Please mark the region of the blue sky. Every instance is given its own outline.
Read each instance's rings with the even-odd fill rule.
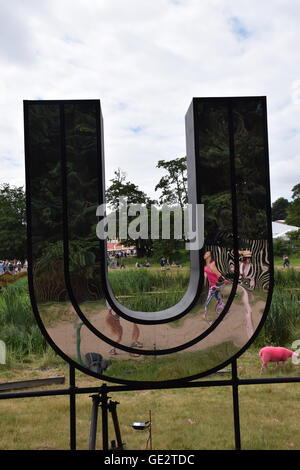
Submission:
[[[163,173],[155,167],[158,160],[168,160],[186,155],[184,117],[193,97],[260,95],[267,96],[272,201],[281,196],[290,199],[292,186],[300,182],[300,71],[299,59],[300,29],[300,5],[298,0],[263,2],[256,0],[156,0],[152,2],[145,0],[42,0],[27,0],[23,2],[12,0],[0,4],[0,181],[19,186],[24,184],[23,111],[23,99],[100,99],[104,118],[106,169],[106,182],[112,178],[114,170],[120,167],[134,183],[151,196],[155,196],[154,187]]]

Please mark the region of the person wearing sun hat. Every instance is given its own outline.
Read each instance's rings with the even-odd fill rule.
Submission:
[[[241,256],[240,269],[240,280],[242,280],[246,278],[249,279],[249,283],[250,287],[254,287],[253,270],[253,265],[251,261],[252,257],[252,252],[248,250],[242,250],[244,251],[240,251]]]
[[[252,311],[250,303],[250,298],[251,294],[249,291],[253,290],[255,286],[254,273],[254,268],[252,262],[252,252],[248,250],[244,250],[239,252],[241,256],[240,267],[239,286],[241,289],[243,294],[242,297],[242,301],[244,305],[245,310],[246,326],[247,333],[249,338],[254,334],[254,328],[252,315]]]

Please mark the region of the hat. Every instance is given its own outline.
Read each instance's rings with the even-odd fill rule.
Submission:
[[[244,250],[239,252],[242,256],[243,257],[251,257],[252,255],[251,251],[247,250]]]

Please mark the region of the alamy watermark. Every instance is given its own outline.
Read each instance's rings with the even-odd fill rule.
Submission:
[[[155,205],[151,205],[150,208],[143,204],[127,204],[127,198],[119,198],[117,209],[107,214],[105,203],[97,207],[96,215],[101,218],[97,225],[96,229],[97,237],[102,240],[111,239],[128,239],[136,240],[140,238],[147,240],[170,239],[185,240],[185,246],[187,250],[198,250],[202,248],[204,243],[204,204],[189,204],[183,209],[179,206],[173,206],[163,205],[159,210]],[[171,225],[171,215],[173,212],[173,222]]]

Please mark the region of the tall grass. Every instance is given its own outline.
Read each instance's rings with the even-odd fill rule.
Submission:
[[[176,304],[181,300],[184,293],[182,292],[176,292],[172,293],[153,293],[155,294],[147,293],[142,293],[138,295],[131,296],[125,297],[119,297],[118,300],[126,307],[134,311],[149,312],[153,312],[162,310],[167,309]]]
[[[300,319],[299,313],[300,305],[300,294],[295,291],[280,289],[278,288],[274,290],[272,300],[271,307],[262,331],[259,337],[258,345],[262,342],[269,345],[280,346],[288,345],[292,341],[297,338],[295,337],[299,329]]]
[[[115,271],[109,272],[109,281],[114,294],[123,305],[135,311],[159,311],[169,308],[179,302],[183,296],[187,288],[189,280],[189,272],[185,271],[152,271],[146,268],[137,270],[119,271]]]
[[[119,271],[109,271],[109,281],[112,289],[115,295],[123,295],[154,291],[179,290],[186,290],[189,280],[190,275],[189,271],[152,271],[147,268],[142,268],[138,269],[134,269],[126,271],[121,270]]]
[[[0,299],[0,339],[5,342],[9,354],[13,353],[18,360],[29,354],[42,354],[46,348],[46,342],[36,322],[32,309],[26,283],[17,281],[13,284],[11,284],[1,290]]]
[[[292,268],[288,269],[282,270],[277,270],[277,268],[274,272],[274,282],[275,288],[289,288],[300,289],[300,271]]]
[[[255,344],[263,344],[282,346],[287,345],[293,341],[299,333],[300,327],[300,271],[292,269],[283,270],[275,270],[274,275],[274,289],[272,299],[271,307],[262,331]]]

